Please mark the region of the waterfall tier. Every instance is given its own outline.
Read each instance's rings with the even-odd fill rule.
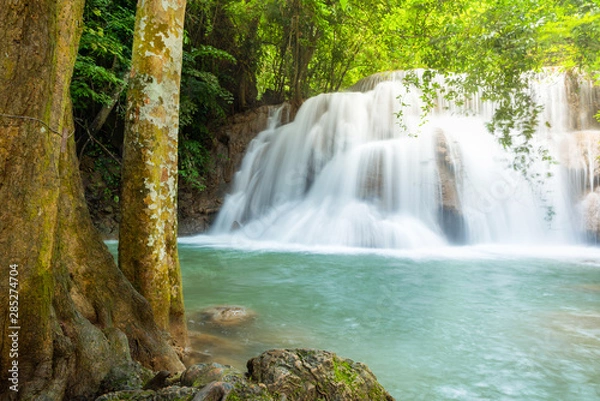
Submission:
[[[600,193],[597,189],[599,131],[593,119],[595,92],[586,81],[580,80],[574,92],[574,78],[560,73],[550,73],[538,76],[531,88],[535,97],[544,107],[533,143],[535,148],[546,148],[558,163],[537,160],[528,169],[529,180],[511,167],[514,155],[504,150],[486,128],[495,107],[476,96],[460,107],[439,98],[435,109],[424,120],[421,111],[421,93],[414,87],[407,88],[402,82],[403,72],[373,78],[361,84],[362,90],[319,95],[306,101],[292,123],[278,126],[277,119],[251,143],[231,190],[212,228],[213,233],[231,233],[255,239],[304,244],[389,248],[410,248],[440,246],[452,243],[575,243],[583,241],[588,233],[596,234],[600,227]]]

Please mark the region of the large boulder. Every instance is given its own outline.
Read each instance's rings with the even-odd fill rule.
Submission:
[[[277,349],[265,352],[259,356],[252,359],[247,363],[249,380],[266,385],[269,392],[274,395],[276,399],[285,399],[289,401],[312,401],[320,399],[334,401],[362,401],[366,400],[375,401],[389,401],[394,400],[379,383],[374,375],[365,364],[347,359],[340,358],[335,354],[327,351],[307,349]]]

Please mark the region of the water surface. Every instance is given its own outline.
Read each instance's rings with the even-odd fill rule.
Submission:
[[[204,350],[216,360],[243,368],[246,360],[267,349],[278,347],[308,347],[332,350],[342,356],[366,363],[392,395],[403,400],[600,400],[600,249],[577,247],[549,248],[451,247],[428,250],[374,252],[347,248],[281,248],[275,244],[232,243],[223,239],[202,237],[181,239],[180,250],[186,307],[192,320],[190,327],[211,335]],[[198,324],[193,311],[219,304],[242,305],[255,311],[258,318],[244,327],[216,330]]]

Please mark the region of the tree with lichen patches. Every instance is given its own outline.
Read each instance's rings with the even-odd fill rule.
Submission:
[[[121,198],[122,216],[119,241],[119,266],[134,286],[151,304],[155,319],[160,327],[170,332],[174,343],[181,347],[185,347],[187,339],[180,271],[177,247],[177,157],[179,101],[182,58],[182,46],[185,0],[140,0],[137,7],[132,62],[124,143]]]
[[[131,285],[117,267],[112,256],[93,227],[85,202],[75,149],[74,130],[69,89],[82,25],[83,1],[31,0],[26,2],[3,2],[0,17],[0,40],[3,44],[0,60],[0,200],[0,321],[0,399],[38,400],[85,399],[93,398],[102,381],[112,370],[129,363],[131,357],[156,370],[181,370],[183,365],[154,322],[149,304]],[[10,389],[8,368],[17,361],[19,370],[18,394]],[[12,317],[8,300],[10,289],[18,292],[18,317]],[[18,330],[18,357],[11,353],[12,341],[7,337]],[[10,264],[18,273],[18,288],[9,286]]]

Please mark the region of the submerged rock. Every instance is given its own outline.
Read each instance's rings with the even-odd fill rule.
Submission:
[[[246,352],[244,345],[239,341],[234,338],[231,338],[221,331],[219,331],[219,335],[195,331],[192,324],[188,324],[189,331],[188,333],[189,343],[191,350],[187,351],[184,356],[184,365],[189,366],[201,363],[219,362],[220,364],[232,365],[240,367],[244,366],[242,361],[238,357]]]
[[[206,308],[200,311],[197,316],[193,321],[196,323],[207,325],[229,327],[239,326],[248,323],[253,320],[256,316],[255,312],[242,306],[228,305],[220,305]]]

